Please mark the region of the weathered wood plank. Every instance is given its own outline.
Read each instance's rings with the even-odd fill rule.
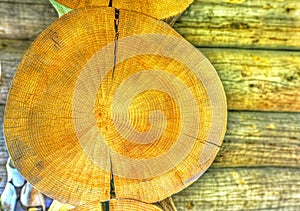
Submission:
[[[249,0],[237,1],[223,0],[219,1],[201,0],[196,0],[183,15],[173,27],[189,41],[196,46],[205,46],[249,48],[265,48],[288,49],[300,49],[300,2],[293,0],[271,1],[273,0]],[[51,7],[50,3],[43,0],[40,0],[38,4],[34,4],[33,0],[24,0],[13,3],[7,0],[5,1],[0,1],[0,13],[4,17],[0,19],[0,38],[19,39],[34,39],[39,32],[54,21],[57,17],[55,10]]]
[[[10,61],[17,60],[21,60],[25,52],[32,42],[33,41],[24,41],[14,40],[4,39],[0,39],[0,60],[6,60]]]
[[[0,0],[0,2],[12,2],[19,3],[34,4],[44,4],[49,5],[49,1],[47,0]]]
[[[240,0],[236,1],[230,0],[195,0],[188,10],[181,16],[174,28],[189,41],[196,46],[211,46],[259,48],[294,49],[300,49],[300,1],[290,0],[282,0],[278,1],[266,0]]]
[[[227,130],[222,147],[213,165],[216,167],[258,167],[267,166],[290,167],[300,167],[300,113],[278,113],[256,112],[229,112],[228,125]]]
[[[227,97],[228,108],[231,110],[256,110],[279,111],[300,111],[300,52],[291,51],[242,50],[228,49],[201,48],[200,50],[205,54],[216,68],[224,86]],[[2,68],[2,80],[0,83],[0,104],[4,104],[7,97],[8,89],[19,62],[31,41],[6,40],[0,40],[0,50],[1,48],[0,60]]]
[[[9,2],[0,2],[0,12],[1,16],[0,23],[0,39],[20,39],[25,40],[29,39],[33,40],[37,35],[49,25],[57,18],[57,14],[54,8],[50,4],[29,4]]]
[[[4,111],[5,107],[4,106],[0,106],[0,169],[1,169],[3,165],[4,167],[6,163],[9,156],[6,145],[4,137],[3,128],[3,123]],[[0,189],[1,190],[1,186]],[[0,192],[1,194],[1,191]]]
[[[224,86],[227,97],[228,107],[231,110],[257,110],[280,111],[300,111],[300,52],[282,51],[241,50],[219,49],[201,49],[203,52],[210,60],[217,70]]]
[[[196,182],[186,189],[172,196],[178,211],[218,210],[250,210],[254,209],[265,210],[277,209],[284,210],[298,210],[300,207],[300,202],[299,198],[300,192],[300,169],[274,168],[219,168],[217,169],[212,167]],[[4,179],[0,183],[0,193],[2,193],[6,182],[6,175],[5,166],[0,166],[0,177]]]
[[[7,177],[5,165],[0,165],[0,179],[1,177],[0,186],[0,195],[1,195],[4,189],[5,185],[7,181]]]
[[[270,168],[255,168],[251,169],[247,168],[231,168],[220,169],[210,168],[199,180],[186,189],[172,197],[178,210],[179,211],[219,210],[288,210],[300,210],[300,169]]]

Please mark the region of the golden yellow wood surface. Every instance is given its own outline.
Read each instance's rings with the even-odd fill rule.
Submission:
[[[114,70],[113,59],[115,36],[113,21],[115,13],[114,8],[101,7],[74,10],[56,21],[37,38],[25,55],[14,78],[6,107],[4,130],[8,148],[16,166],[28,181],[40,190],[57,200],[75,205],[82,204],[92,201],[105,201],[109,199],[109,186],[110,177],[113,173],[116,198],[129,198],[147,202],[157,202],[187,187],[202,175],[211,164],[222,142],[226,126],[227,110],[224,90],[215,70],[204,56],[195,48],[183,39],[166,23],[135,12],[120,9],[119,31],[117,56],[118,62]]]
[[[247,209],[286,210],[298,210],[300,206],[299,199],[299,156],[300,118],[299,113],[289,113],[290,111],[299,112],[299,24],[299,2],[295,0],[282,0],[278,1],[264,0],[213,0],[196,0],[182,16],[175,26],[177,31],[200,48],[215,66],[222,80],[227,93],[230,112],[227,133],[222,147],[213,165],[205,175],[194,185],[174,196],[175,204],[179,211],[216,210],[243,210]],[[1,86],[2,106],[5,102],[7,89],[19,63],[25,51],[34,38],[52,22],[58,17],[56,13],[47,0],[20,0],[16,3],[9,0],[0,1],[0,58],[2,66],[2,77]],[[2,134],[0,141],[1,156],[0,163],[2,181],[0,187],[0,193],[6,181],[4,164],[7,155]],[[271,111],[276,112],[261,112],[256,109]]]
[[[57,2],[68,7],[73,9],[86,7],[97,6],[109,6],[110,2],[113,7],[120,9],[124,9],[141,13],[152,17],[158,19],[166,19],[177,15],[183,12],[194,0],[179,0],[175,1],[171,0],[163,0],[165,1],[157,0],[144,0],[140,1],[130,0],[111,0],[113,1],[105,0],[93,0],[89,1],[77,0],[76,1],[70,0],[57,0]]]

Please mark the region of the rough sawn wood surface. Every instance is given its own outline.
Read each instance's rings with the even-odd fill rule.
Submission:
[[[184,37],[203,52],[211,61],[217,70],[226,91],[229,110],[228,129],[221,149],[212,167],[195,183],[185,190],[173,196],[176,207],[179,211],[216,210],[248,210],[257,209],[300,210],[300,70],[300,2],[296,0],[196,0],[182,16],[173,27]],[[16,2],[11,0],[1,0],[0,5],[0,60],[2,77],[0,85],[1,121],[2,127],[6,98],[12,78],[25,51],[36,36],[57,18],[56,12],[47,0],[20,0]],[[3,179],[0,185],[0,193],[2,192],[6,181],[5,164],[8,155],[6,150],[2,132],[1,131],[0,146],[0,175]]]

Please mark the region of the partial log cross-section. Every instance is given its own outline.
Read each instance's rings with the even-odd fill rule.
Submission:
[[[59,3],[69,8],[74,9],[87,7],[98,6],[110,6],[114,7],[118,9],[125,9],[130,11],[134,11],[159,19],[165,19],[176,16],[182,13],[194,0],[179,0],[175,1],[171,0],[140,0],[142,1],[130,0],[125,1],[123,0],[93,0],[89,1],[79,0],[74,1],[72,0],[55,0]]]

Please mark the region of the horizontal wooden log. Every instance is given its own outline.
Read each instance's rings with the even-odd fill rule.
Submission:
[[[213,165],[216,167],[258,167],[267,166],[290,167],[300,167],[300,113],[277,113],[255,112],[229,112],[228,125],[224,141],[220,151],[216,158]]]
[[[273,210],[277,209],[284,210],[298,210],[300,206],[299,196],[300,192],[300,169],[274,168],[214,168],[212,167],[197,181],[189,187],[182,191],[172,196],[176,207],[178,211],[216,210],[250,210],[254,209],[267,210]],[[5,166],[0,166],[0,177],[3,179],[0,183],[0,193],[2,193],[6,182],[6,175]]]
[[[227,97],[228,107],[231,110],[257,110],[280,111],[300,111],[300,52],[282,51],[243,50],[225,49],[201,49],[216,68],[224,86]]]
[[[216,167],[257,167],[261,166],[268,167],[290,167],[295,168],[300,166],[300,113],[279,113],[257,112],[229,112],[228,125],[226,135],[220,151],[216,158],[213,165]],[[0,135],[0,154],[2,158],[0,161],[0,165],[4,165],[8,156],[4,141],[3,132]],[[0,130],[3,131],[3,120],[4,106],[0,106],[1,115],[0,120]]]
[[[221,169],[210,168],[201,178],[189,187],[181,192],[173,196],[174,201],[178,211],[190,211],[207,210],[260,210],[300,210],[300,205],[299,195],[300,193],[300,169],[269,168],[255,168],[251,169],[247,168],[229,168]]]
[[[0,165],[0,179],[1,177],[0,182],[0,195],[1,195],[5,187],[7,180],[7,175],[5,165]]]
[[[32,42],[33,41],[26,41],[14,40],[4,39],[0,39],[0,60],[14,61],[15,60],[20,61],[22,58],[25,52],[28,48]]]
[[[34,4],[40,4],[49,5],[49,1],[47,0],[16,0],[18,1],[12,0],[0,0],[0,2],[11,2],[9,3],[14,2],[19,3]]]
[[[6,146],[5,139],[4,140],[3,125],[3,121],[4,111],[5,107],[4,106],[0,106],[0,168],[1,170],[2,166],[6,166],[5,165],[9,156]],[[0,194],[1,192],[1,186],[0,188]],[[2,167],[4,168],[6,167]],[[1,171],[0,173],[1,174]],[[1,175],[0,176],[1,178]]]
[[[51,3],[45,4],[19,3],[20,2],[4,2],[0,1],[0,12],[1,16],[0,23],[0,39],[17,39],[26,40],[30,39],[31,40],[35,39],[38,34],[54,21],[55,21],[58,15],[55,10],[50,4]]]
[[[237,1],[225,0],[195,0],[194,2],[180,18],[173,27],[189,41],[196,46],[223,47],[256,48],[295,49],[300,49],[300,2],[293,0],[271,1],[273,0],[241,0]],[[47,0],[39,0],[37,4],[32,0],[24,0],[13,3],[10,0],[0,1],[0,14],[4,17],[0,19],[0,39],[33,39],[43,30],[57,18],[57,13]]]
[[[201,48],[200,50],[204,53],[216,68],[224,86],[227,97],[228,110],[253,110],[276,111],[300,111],[300,103],[300,52],[291,51],[242,50],[228,49]],[[0,46],[2,45],[0,57],[2,76],[2,80],[0,83],[0,104],[5,104],[11,80],[24,53],[32,41],[4,40],[0,40]]]
[[[218,155],[214,163],[207,173],[191,186],[173,197],[178,210],[205,210],[209,209],[218,210],[267,209],[288,208],[295,209],[299,207],[299,193],[300,169],[299,171],[300,161],[299,157],[300,153],[300,113],[280,113],[258,112],[244,112],[229,112],[228,127],[224,142]],[[0,144],[1,143],[0,151],[7,157],[7,153],[4,146],[3,134],[1,134]],[[2,131],[4,106],[0,106],[0,129]],[[0,193],[3,191],[6,175],[4,171],[0,175],[4,180],[0,184]],[[4,169],[6,159],[0,159],[0,169]]]
[[[196,0],[180,18],[174,28],[194,45],[199,46],[235,47],[252,48],[299,49],[300,45],[300,1],[290,0],[273,1],[271,0]]]

